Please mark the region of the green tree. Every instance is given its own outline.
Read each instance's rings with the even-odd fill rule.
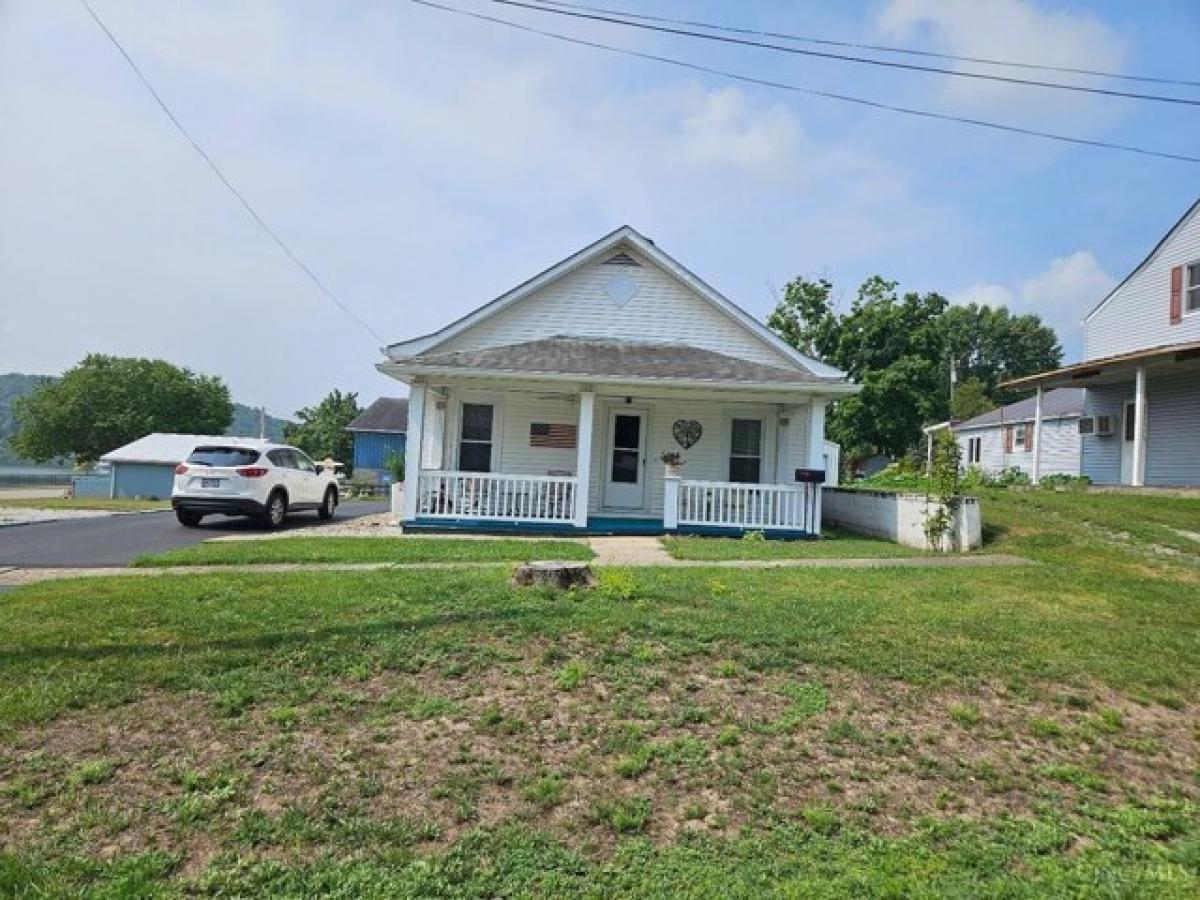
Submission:
[[[864,281],[848,310],[838,310],[833,300],[833,286],[829,281],[798,278],[788,284],[781,300],[768,319],[768,325],[799,350],[846,371],[863,388],[859,395],[837,402],[826,421],[829,437],[844,446],[848,459],[880,453],[898,457],[918,444],[922,425],[946,419],[950,413],[950,367],[952,359],[961,375],[984,386],[989,408],[1004,398],[997,385],[1003,380],[1057,366],[1062,358],[1056,335],[1035,316],[1012,316],[1006,311],[977,306],[953,307],[938,293],[897,293],[897,283],[875,275]]]
[[[14,415],[19,428],[11,440],[12,447],[20,456],[40,462],[72,455],[81,463],[93,463],[104,453],[153,432],[222,434],[231,421],[232,411],[229,390],[220,378],[198,374],[161,360],[90,354],[56,381],[47,381],[31,394],[14,401]]]
[[[993,308],[972,303],[947,309],[943,321],[948,356],[953,362],[960,378],[964,380],[974,379],[982,382],[992,407],[1017,400],[1020,394],[998,388],[1000,382],[1055,368],[1061,364],[1062,348],[1054,331],[1043,324],[1038,315],[1014,315],[1004,308]]]
[[[964,421],[975,417],[994,408],[997,404],[993,401],[986,384],[978,378],[970,378],[957,384],[950,402],[950,414],[952,419],[956,421]]]
[[[353,438],[345,428],[360,412],[356,393],[350,392],[344,394],[335,389],[314,407],[306,407],[296,412],[298,423],[288,423],[284,428],[284,439],[303,450],[316,460],[328,457],[345,464],[346,474],[352,473]]]

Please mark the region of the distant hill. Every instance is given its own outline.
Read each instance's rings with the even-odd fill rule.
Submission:
[[[13,400],[33,392],[47,377],[20,373],[0,374],[0,465],[32,465],[30,461],[18,457],[9,445],[9,438],[17,429],[13,419],[11,405]],[[233,406],[233,421],[225,433],[232,436],[258,437],[259,433],[259,414],[257,409],[235,402]],[[282,431],[287,421],[267,415],[266,420],[266,437],[273,440],[282,440]]]

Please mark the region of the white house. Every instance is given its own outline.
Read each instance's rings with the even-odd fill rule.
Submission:
[[[819,534],[826,404],[857,389],[842,372],[799,353],[631,227],[622,227],[435,333],[389,346],[379,370],[409,385],[408,454],[402,522],[406,528],[632,533],[761,531],[795,536]],[[685,460],[678,472],[666,470],[661,454],[676,450]]]
[[[1016,469],[1032,477],[1033,473],[1036,398],[1031,397],[990,411],[963,422],[950,424],[958,445],[963,466],[994,474]],[[1057,474],[1076,476],[1080,475],[1081,453],[1079,422],[1083,412],[1084,390],[1076,388],[1059,388],[1045,392],[1043,397],[1040,464],[1040,475]]]
[[[1078,425],[1081,435],[1081,474],[1100,484],[1155,485],[1200,485],[1200,221],[1200,204],[1197,200],[1143,261],[1084,319],[1085,360],[1072,366],[1009,382],[1009,386],[1035,388],[1043,402],[1046,389],[1067,386],[1085,388],[1084,409]],[[1038,472],[1037,440],[1035,436],[1034,473]],[[1035,410],[1035,435],[1040,429],[1040,417]]]

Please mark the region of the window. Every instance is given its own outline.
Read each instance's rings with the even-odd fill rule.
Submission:
[[[615,484],[637,484],[639,480],[639,464],[641,457],[641,431],[642,417],[638,415],[625,415],[617,414],[614,420],[614,428],[611,473],[611,481]]]
[[[283,449],[276,449],[268,452],[267,457],[273,465],[283,468],[296,468],[292,450]]]
[[[1200,312],[1200,262],[1186,266],[1186,278],[1183,308],[1185,312]]]
[[[967,464],[972,465],[980,463],[981,459],[981,449],[982,439],[979,437],[973,437],[968,439],[967,446]]]
[[[311,472],[316,473],[316,466],[307,455],[300,451],[292,451],[295,467],[302,471]]]
[[[202,446],[196,448],[188,457],[186,461],[190,465],[203,466],[233,467],[250,465],[258,460],[260,452],[250,448],[219,446]]]
[[[1017,425],[1015,429],[1015,446],[1019,448],[1028,449],[1028,438],[1029,430],[1026,425]]]
[[[459,469],[463,471],[490,472],[491,468],[493,421],[494,409],[492,405],[464,403],[462,407],[462,424],[459,451]]]
[[[731,446],[729,468],[729,478],[730,482],[755,483],[760,482],[762,455],[762,420],[740,419],[733,419],[731,427]]]

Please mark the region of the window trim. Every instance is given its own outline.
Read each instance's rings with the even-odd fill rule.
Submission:
[[[726,460],[726,472],[729,483],[748,484],[763,484],[763,475],[767,464],[766,451],[768,440],[767,418],[763,415],[741,414],[730,414]],[[759,446],[757,455],[745,454],[734,454],[733,447],[735,423],[740,421],[749,422],[757,422],[759,426]],[[734,459],[754,459],[758,461],[757,479],[753,481],[734,481],[732,467]]]
[[[1200,258],[1194,261],[1182,264],[1183,273],[1180,298],[1180,308],[1181,317],[1200,315],[1200,281],[1192,285],[1189,281],[1191,270],[1195,267],[1200,274]],[[1189,308],[1189,295],[1194,293],[1198,301],[1194,308]]]

